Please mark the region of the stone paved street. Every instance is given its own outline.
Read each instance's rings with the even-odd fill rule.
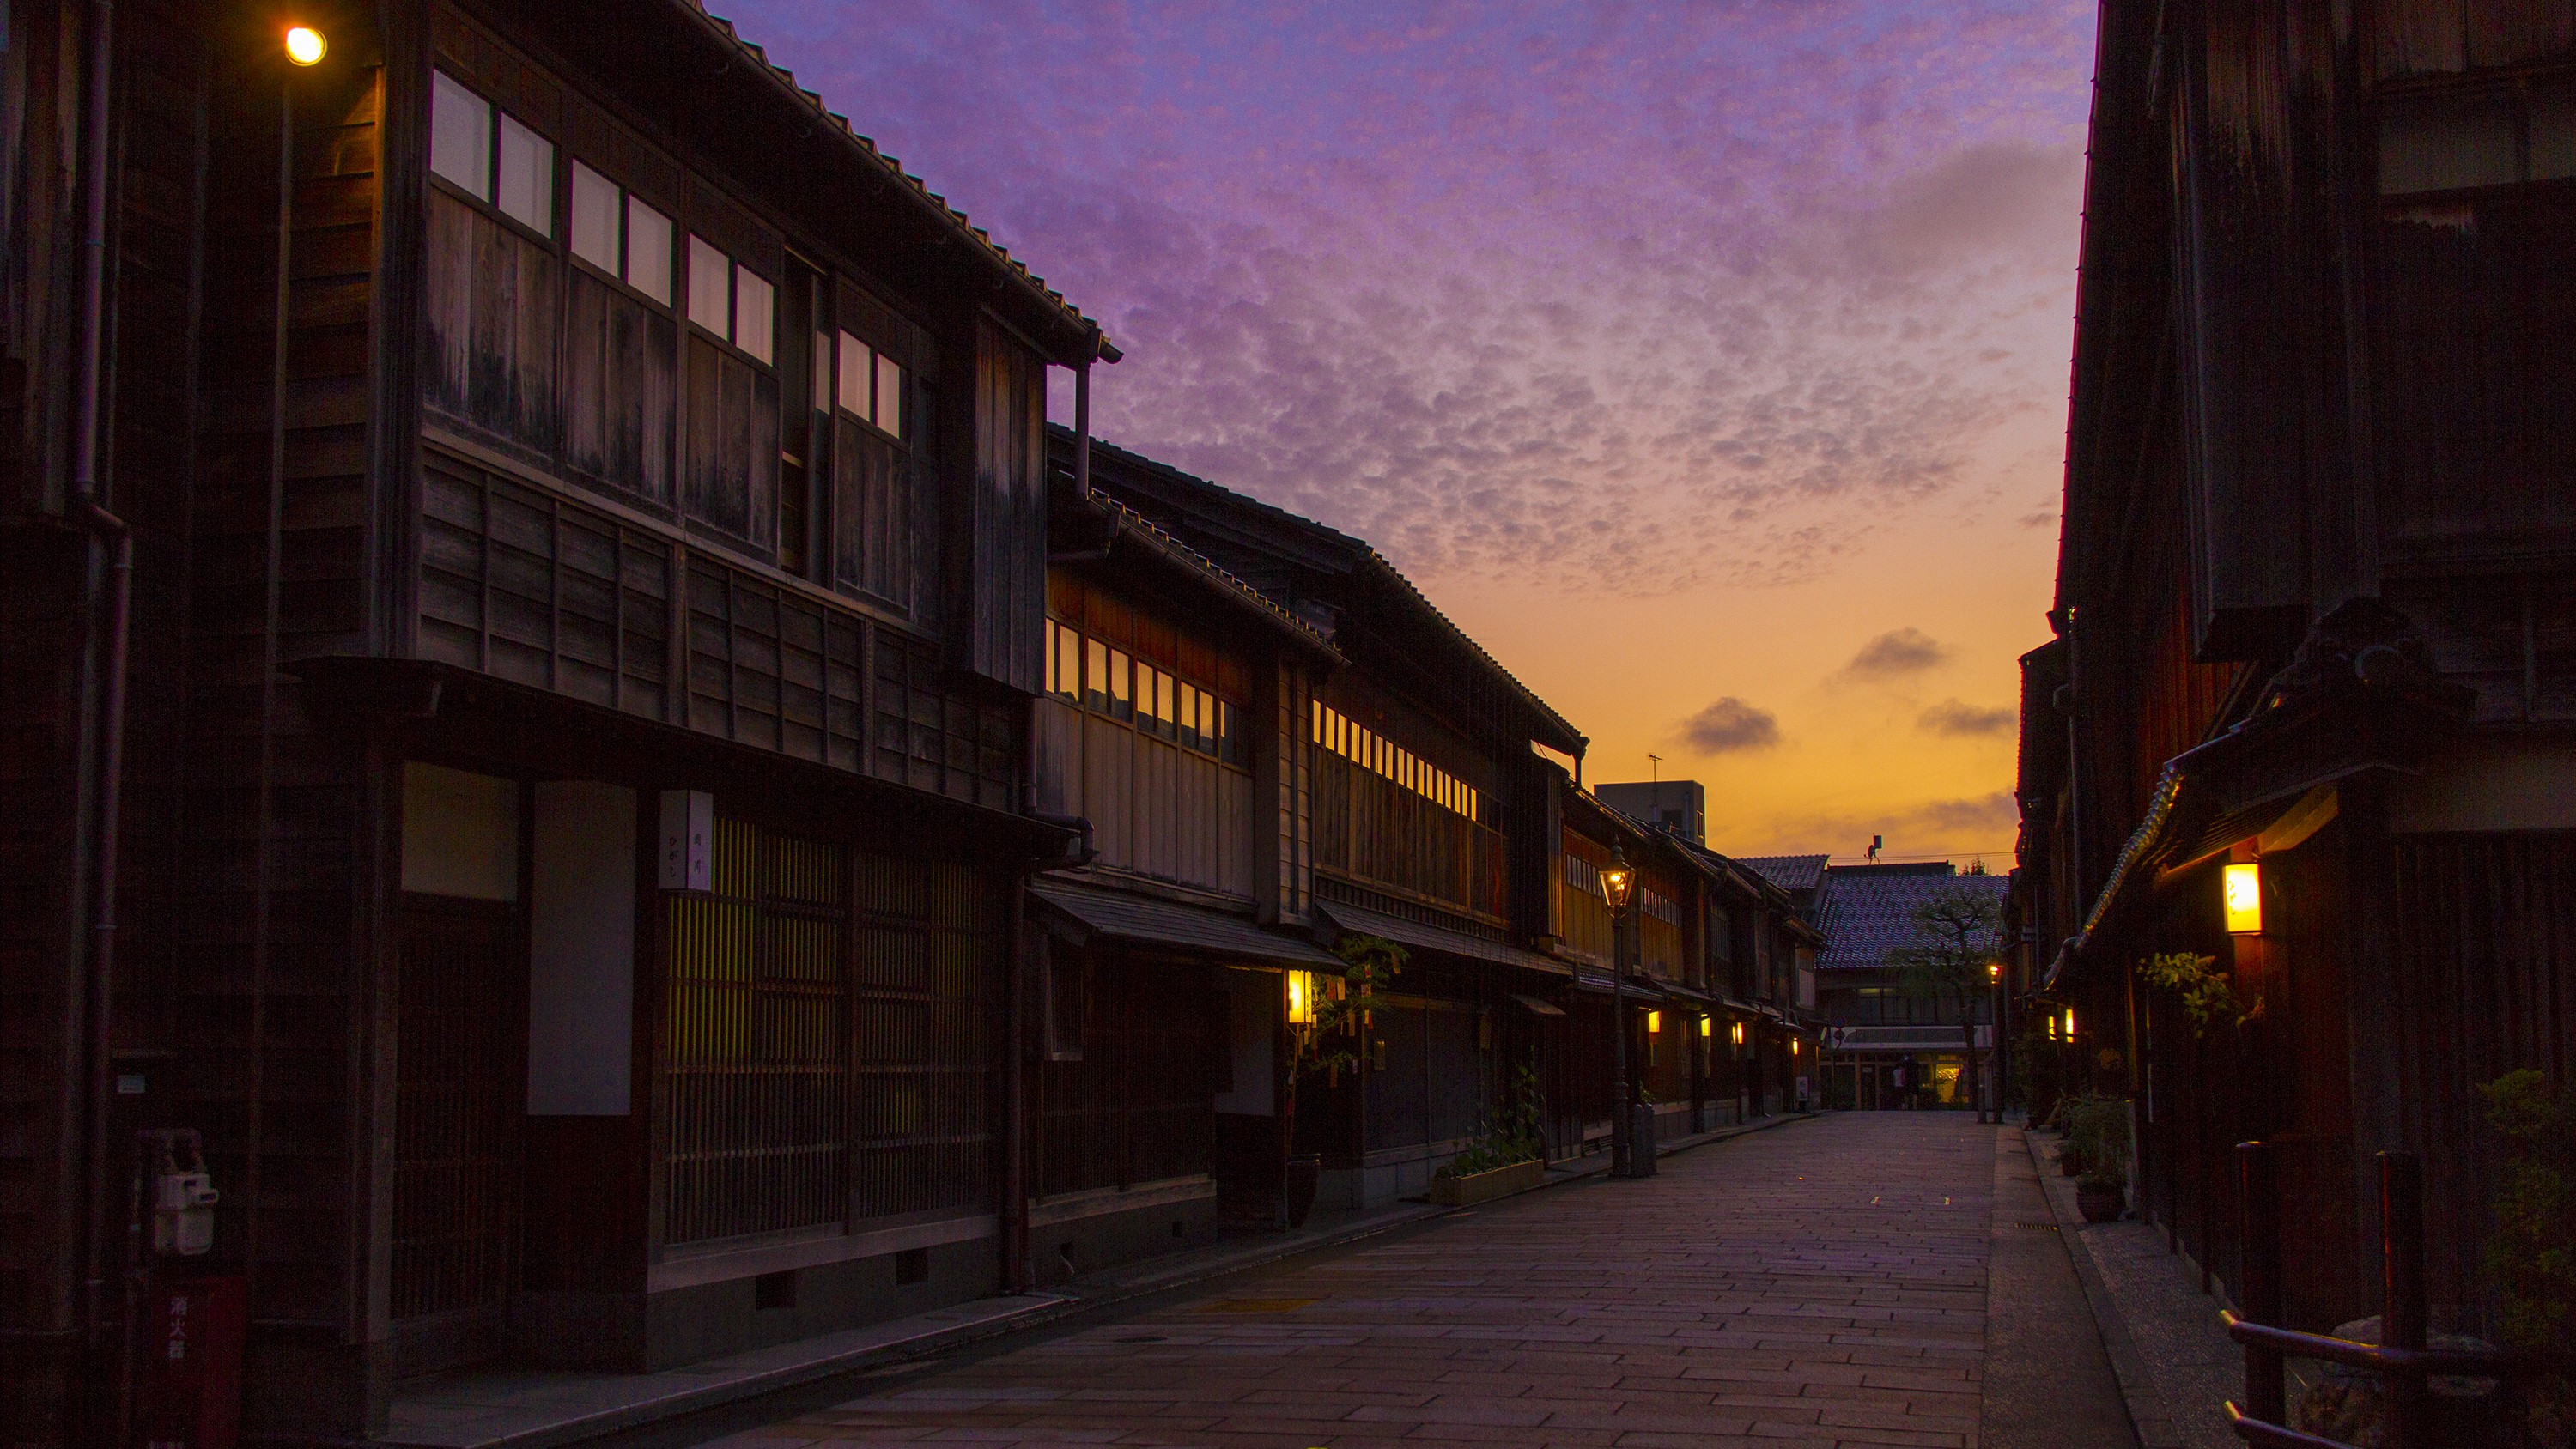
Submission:
[[[1454,1441],[1535,1445],[1971,1445],[1978,1442],[1990,1233],[1998,1163],[1997,1131],[1955,1114],[1851,1113],[1795,1124],[1669,1158],[1649,1183],[1592,1182],[1526,1196],[1387,1242],[890,1386],[887,1391],[719,1441],[731,1449],[884,1442],[1311,1446]]]

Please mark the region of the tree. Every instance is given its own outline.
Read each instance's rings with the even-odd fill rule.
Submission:
[[[1354,933],[1343,936],[1333,950],[1346,964],[1339,976],[1321,975],[1322,998],[1314,1004],[1313,1024],[1291,1028],[1283,1114],[1293,1134],[1299,1085],[1305,1078],[1321,1072],[1333,1076],[1358,1060],[1350,1044],[1358,1040],[1392,978],[1399,974],[1409,952],[1402,946],[1382,938]]]
[[[1911,914],[1916,939],[1908,945],[1890,948],[1884,959],[1898,971],[1898,988],[1909,998],[1932,1000],[1937,1005],[1957,1003],[1967,1064],[1967,1084],[1972,1106],[1976,1101],[1979,1086],[1973,1008],[1978,995],[1989,988],[1988,964],[1994,959],[2000,923],[1999,905],[1990,892],[1962,887],[1943,891],[1918,904]]]

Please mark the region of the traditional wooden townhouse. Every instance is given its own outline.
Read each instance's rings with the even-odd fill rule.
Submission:
[[[13,1443],[110,1442],[146,1235],[137,1215],[202,1145],[212,1250],[160,1266],[237,1285],[246,1320],[249,1432],[322,1441],[380,1428],[397,1380],[476,1362],[648,1369],[966,1298],[1022,1278],[1025,1083],[1008,1069],[1025,869],[1061,858],[1072,836],[1025,808],[1033,702],[1048,688],[1044,370],[1116,359],[1100,330],[695,3],[315,5],[292,38],[273,7],[17,0],[8,13],[0,303],[0,1121],[0,1412]],[[1153,656],[1224,704],[1237,669],[1309,646],[1290,631],[1251,656]]]
[[[2576,1066],[2566,1010],[2576,958],[2575,470],[2576,356],[2564,343],[2576,303],[2576,47],[2563,5],[2537,0],[2178,6],[2123,0],[2101,10],[2054,641],[2025,658],[2018,914],[2034,935],[2052,1016],[2074,1015],[2073,1070],[2137,1104],[2134,1205],[2222,1282],[2244,1289],[2237,1142],[2273,1141],[2285,1241],[2280,1288],[2290,1326],[2321,1331],[2379,1309],[2378,1153],[2421,1157],[2432,1325],[2496,1337],[2508,1325],[2482,1260],[2508,1141],[2489,1126],[2478,1088],[2530,1068],[2555,1092]]]
[[[1822,1056],[1822,1089],[1834,1105],[1862,1109],[1926,1106],[1986,1108],[1995,1084],[1995,982],[1982,967],[2004,956],[2002,908],[2008,882],[2001,876],[1961,871],[1949,860],[1830,865],[1823,871],[1815,913],[1828,940],[1817,962],[1817,1006],[1830,1034]],[[1965,974],[1908,971],[1898,953],[1953,946],[1979,958]],[[1924,926],[1920,912],[1960,923],[1961,938]],[[1994,913],[1980,924],[1979,906]]]
[[[1400,974],[1360,1035],[1354,1066],[1299,1083],[1290,1150],[1320,1158],[1319,1206],[1356,1208],[1423,1191],[1432,1172],[1490,1127],[1534,1082],[1551,1115],[1562,1099],[1559,1083],[1607,1039],[1586,1036],[1574,962],[1550,950],[1562,868],[1559,771],[1534,746],[1577,760],[1585,739],[1450,622],[1372,548],[1348,536],[1119,448],[1092,444],[1092,484],[1320,631],[1340,654],[1338,666],[1290,680],[1275,700],[1284,746],[1293,720],[1303,748],[1283,753],[1276,780],[1262,785],[1265,823],[1274,797],[1279,841],[1258,883],[1258,918],[1331,945],[1353,935],[1392,941],[1407,953]],[[1580,1152],[1583,1137],[1550,1126],[1550,1154]],[[1078,438],[1058,431],[1059,462],[1069,462]]]
[[[1719,857],[1735,876],[1726,907],[1730,914],[1727,997],[1741,1114],[1766,1115],[1800,1104],[1799,1078],[1810,1079],[1804,1098],[1811,1105],[1823,1101],[1818,1080],[1823,1019],[1819,1011],[1817,966],[1828,941],[1819,925],[1816,905],[1827,860],[1825,856]]]
[[[1284,1214],[1290,1095],[1287,1089],[1291,972],[1301,988],[1345,966],[1294,923],[1312,909],[1293,803],[1307,764],[1313,684],[1342,661],[1323,634],[1125,506],[1058,471],[1034,768],[1039,810],[1085,830],[1085,858],[1037,878],[1031,893],[1035,1030],[1027,1214],[1037,1282],[1064,1280],[1115,1262],[1208,1242],[1221,1218],[1268,1228]]]

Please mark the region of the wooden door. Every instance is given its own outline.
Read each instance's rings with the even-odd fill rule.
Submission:
[[[404,898],[399,936],[392,1308],[397,1376],[430,1373],[492,1358],[500,1349],[517,1268],[524,1085],[526,956],[516,905],[412,895]]]

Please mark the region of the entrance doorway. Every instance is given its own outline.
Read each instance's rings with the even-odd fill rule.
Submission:
[[[518,1252],[522,1123],[524,1106],[526,952],[516,903],[405,894],[399,921],[393,1229],[391,1291],[397,1377],[428,1373],[490,1359],[501,1349]]]

